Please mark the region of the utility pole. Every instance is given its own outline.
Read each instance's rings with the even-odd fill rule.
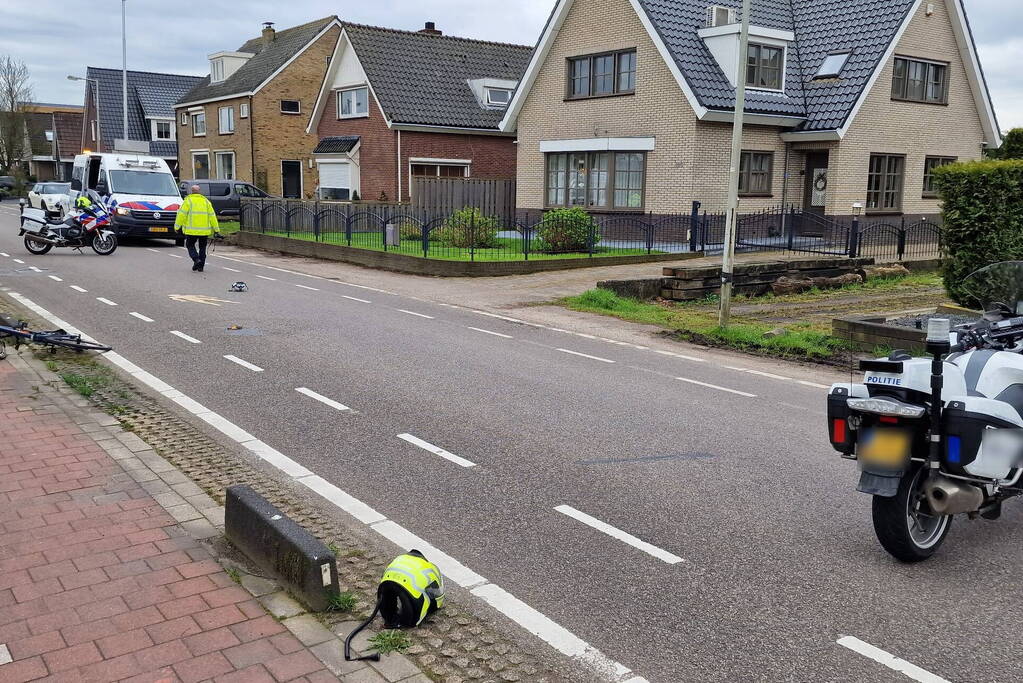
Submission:
[[[735,249],[738,215],[739,172],[741,161],[746,85],[746,76],[752,0],[743,0],[743,3],[736,74],[736,101],[733,125],[733,133],[730,163],[728,208],[722,268],[719,319],[719,325],[726,328],[729,323],[733,282]]]
[[[127,82],[126,43],[126,0],[121,0],[122,8],[122,110],[123,114],[122,139],[128,141]]]

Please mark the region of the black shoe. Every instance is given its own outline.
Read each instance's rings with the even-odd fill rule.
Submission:
[[[204,268],[204,263],[200,262],[197,266],[196,270],[200,272],[203,272]]]
[[[194,271],[200,270],[199,264],[198,262],[194,262],[192,268],[193,272]]]

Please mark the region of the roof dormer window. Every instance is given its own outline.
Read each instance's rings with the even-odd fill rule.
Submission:
[[[222,58],[211,60],[211,83],[218,83],[225,80],[224,71],[224,63]]]
[[[778,46],[751,43],[748,47],[746,73],[746,83],[748,87],[772,90],[783,90],[783,75],[785,59],[785,48]]]
[[[512,89],[485,87],[486,101],[488,105],[500,107],[506,107],[511,100],[512,94]]]
[[[839,78],[851,54],[850,52],[834,53],[826,56],[814,78],[815,80],[820,79],[826,79]]]

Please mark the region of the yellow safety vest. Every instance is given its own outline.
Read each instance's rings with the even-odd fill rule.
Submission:
[[[442,606],[444,589],[443,578],[439,570],[435,565],[424,558],[410,554],[404,554],[395,559],[386,569],[381,582],[390,581],[398,584],[416,600],[421,602],[421,612],[416,623],[421,623],[432,609],[437,609]]]
[[[177,212],[174,230],[183,231],[185,235],[194,236],[204,236],[209,237],[219,230],[219,226],[213,206],[206,197],[200,194],[195,193],[187,195]]]

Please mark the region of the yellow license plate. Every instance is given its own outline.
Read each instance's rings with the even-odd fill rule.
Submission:
[[[906,431],[885,429],[876,429],[866,435],[858,452],[858,456],[864,464],[896,469],[902,468],[910,457],[910,450],[911,444],[909,435]]]
[[[165,233],[169,232],[169,228],[163,227],[151,227],[150,229],[149,227],[149,232],[161,233]]]

